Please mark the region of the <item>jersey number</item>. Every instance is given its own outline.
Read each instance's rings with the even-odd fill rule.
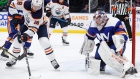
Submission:
[[[39,21],[35,21],[34,24],[39,25]]]

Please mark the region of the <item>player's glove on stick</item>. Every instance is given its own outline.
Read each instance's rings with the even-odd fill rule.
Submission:
[[[13,23],[14,25],[16,29],[17,25],[21,23],[22,17],[20,14],[13,14],[12,18],[13,16],[12,21]]]
[[[46,12],[46,16],[49,17],[51,16],[51,10],[47,10]]]
[[[30,39],[30,36],[28,34],[24,33],[22,35],[18,35],[18,42],[20,43],[25,42]]]
[[[68,25],[72,24],[71,23],[71,19],[69,18],[66,19]]]

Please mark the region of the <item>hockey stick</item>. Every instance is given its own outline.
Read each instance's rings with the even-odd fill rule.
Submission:
[[[2,47],[0,47],[1,50],[2,48],[2,50],[10,55],[16,59],[19,60],[19,58],[15,56]]]
[[[67,22],[67,21],[57,17],[53,17],[53,18],[63,22]],[[87,28],[82,27],[79,25],[77,25],[77,27],[87,30]]]
[[[63,22],[67,22],[67,21],[62,19],[55,16],[51,17],[53,18]],[[82,27],[79,25],[77,25],[77,27],[87,30],[87,28]]]
[[[25,57],[26,58],[27,69],[28,69],[29,77],[31,76],[30,66],[29,66],[28,57],[27,57],[27,49],[25,48],[25,46],[23,46]],[[30,79],[30,78],[29,79]]]
[[[22,60],[24,57],[24,55],[23,57],[24,53],[20,56],[17,57],[15,56],[11,53],[2,47],[0,47],[0,49],[1,49],[6,53],[7,53],[13,57],[18,60]]]
[[[17,36],[17,32],[13,37],[8,40],[9,41],[3,44],[5,45],[1,46],[2,47],[3,47],[7,44],[9,43],[8,42],[9,42],[15,37]]]
[[[82,27],[79,25],[77,25],[77,27],[87,30],[89,29]]]
[[[27,69],[28,69],[29,79],[38,79],[42,76],[37,77],[31,76],[31,72],[28,59],[27,54],[27,49],[24,45],[23,47],[24,53],[26,59]]]
[[[60,18],[53,16],[55,17],[51,17],[53,18],[63,22],[67,22],[67,21]]]

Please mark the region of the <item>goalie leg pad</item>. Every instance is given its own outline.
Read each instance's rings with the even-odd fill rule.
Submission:
[[[101,60],[98,60],[92,57],[89,59],[89,65],[88,69],[87,69],[89,74],[94,75],[100,74],[100,64]]]
[[[86,55],[88,53],[92,52],[94,48],[95,42],[94,40],[89,40],[85,34],[84,38],[84,42],[81,48],[80,53]]]
[[[120,72],[122,72],[124,67],[124,64],[129,61],[124,57],[120,56],[118,56],[116,55],[114,50],[111,50],[108,46],[105,41],[102,41],[98,51],[100,55],[100,56],[105,63],[116,70]]]

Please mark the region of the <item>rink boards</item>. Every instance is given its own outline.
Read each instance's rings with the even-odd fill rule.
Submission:
[[[92,22],[93,16],[95,14],[91,13],[72,13],[70,14],[71,16],[71,23],[68,28],[69,28],[68,32],[71,33],[86,33],[86,32],[85,28],[86,29],[89,27],[91,20]],[[7,32],[7,12],[0,12],[0,32]],[[136,33],[139,37],[140,35],[140,15],[137,15],[136,18]],[[54,31],[56,33],[61,33],[62,31],[62,30],[57,22],[56,27]],[[129,19],[130,21],[131,26],[132,24],[132,19],[131,14]],[[112,16],[112,14],[107,14],[108,16]]]

